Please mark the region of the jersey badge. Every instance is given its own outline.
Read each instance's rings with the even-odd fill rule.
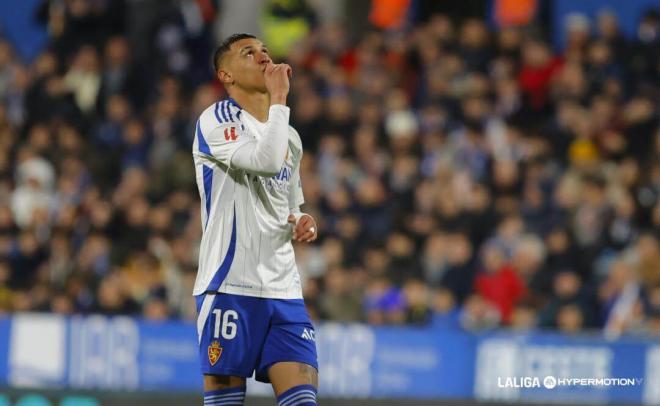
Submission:
[[[221,356],[223,349],[220,345],[218,341],[213,341],[209,347],[208,348],[208,356],[211,366],[213,366],[217,363]]]

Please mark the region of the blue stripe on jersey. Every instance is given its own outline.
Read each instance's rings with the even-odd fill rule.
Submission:
[[[219,124],[220,122],[220,125],[223,121],[220,117],[218,112],[219,106],[219,102],[216,102],[215,107],[214,113]]]
[[[205,196],[206,218],[204,228],[205,230],[210,217],[211,211],[211,199],[212,191],[213,173],[213,169],[207,165],[203,165],[203,184]]]
[[[234,205],[234,214],[233,219],[232,232],[228,249],[225,257],[222,263],[209,284],[206,289],[207,293],[209,291],[217,292],[227,275],[232,264],[234,257],[236,246],[236,209]]]
[[[227,116],[225,111],[226,105],[226,101],[223,101],[221,104],[220,112],[221,112],[223,119],[226,122],[230,121],[229,120]]]
[[[226,102],[228,103],[225,103],[225,108],[229,117],[229,120],[233,122],[234,121],[233,116],[230,109],[230,103]]]
[[[232,117],[232,121],[234,121],[233,118],[230,108],[230,106],[233,106],[239,110],[236,114],[236,119],[240,121],[240,116],[242,111],[242,107],[232,98],[231,97],[226,100],[228,105],[227,107],[227,111],[229,112],[230,117]]]
[[[240,110],[242,110],[242,107],[232,98],[230,98],[228,99],[229,103],[230,103]]]
[[[210,148],[205,139],[202,133],[199,120],[197,121],[196,130],[198,141],[199,151],[208,155],[212,155],[211,152]]]

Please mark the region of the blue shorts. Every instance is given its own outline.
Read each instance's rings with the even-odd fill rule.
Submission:
[[[201,370],[203,374],[249,377],[256,371],[256,379],[262,382],[269,382],[267,373],[269,367],[276,363],[285,361],[305,363],[318,369],[314,329],[302,299],[272,299],[217,293],[207,293],[195,297],[198,315],[197,325]]]

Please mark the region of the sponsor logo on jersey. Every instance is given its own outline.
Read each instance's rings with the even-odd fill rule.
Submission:
[[[218,341],[213,341],[210,346],[209,344],[208,351],[208,356],[211,366],[213,366],[217,363],[221,356],[223,349],[220,345]]]
[[[291,179],[292,173],[292,169],[286,166],[283,166],[280,171],[277,175],[273,176],[273,179],[280,181],[287,181],[287,182]]]
[[[275,175],[270,178],[261,177],[255,178],[255,182],[258,178],[265,188],[272,192],[275,191],[284,192],[288,192],[290,185],[290,181],[292,177],[292,168],[288,166],[282,166],[279,173]]]
[[[311,341],[315,341],[315,334],[314,330],[310,329],[304,328],[303,332],[301,336],[303,339]]]

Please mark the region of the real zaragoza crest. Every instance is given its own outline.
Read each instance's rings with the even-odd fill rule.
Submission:
[[[217,363],[221,356],[223,350],[218,341],[214,341],[209,345],[208,350],[208,356],[211,366],[213,366]]]

